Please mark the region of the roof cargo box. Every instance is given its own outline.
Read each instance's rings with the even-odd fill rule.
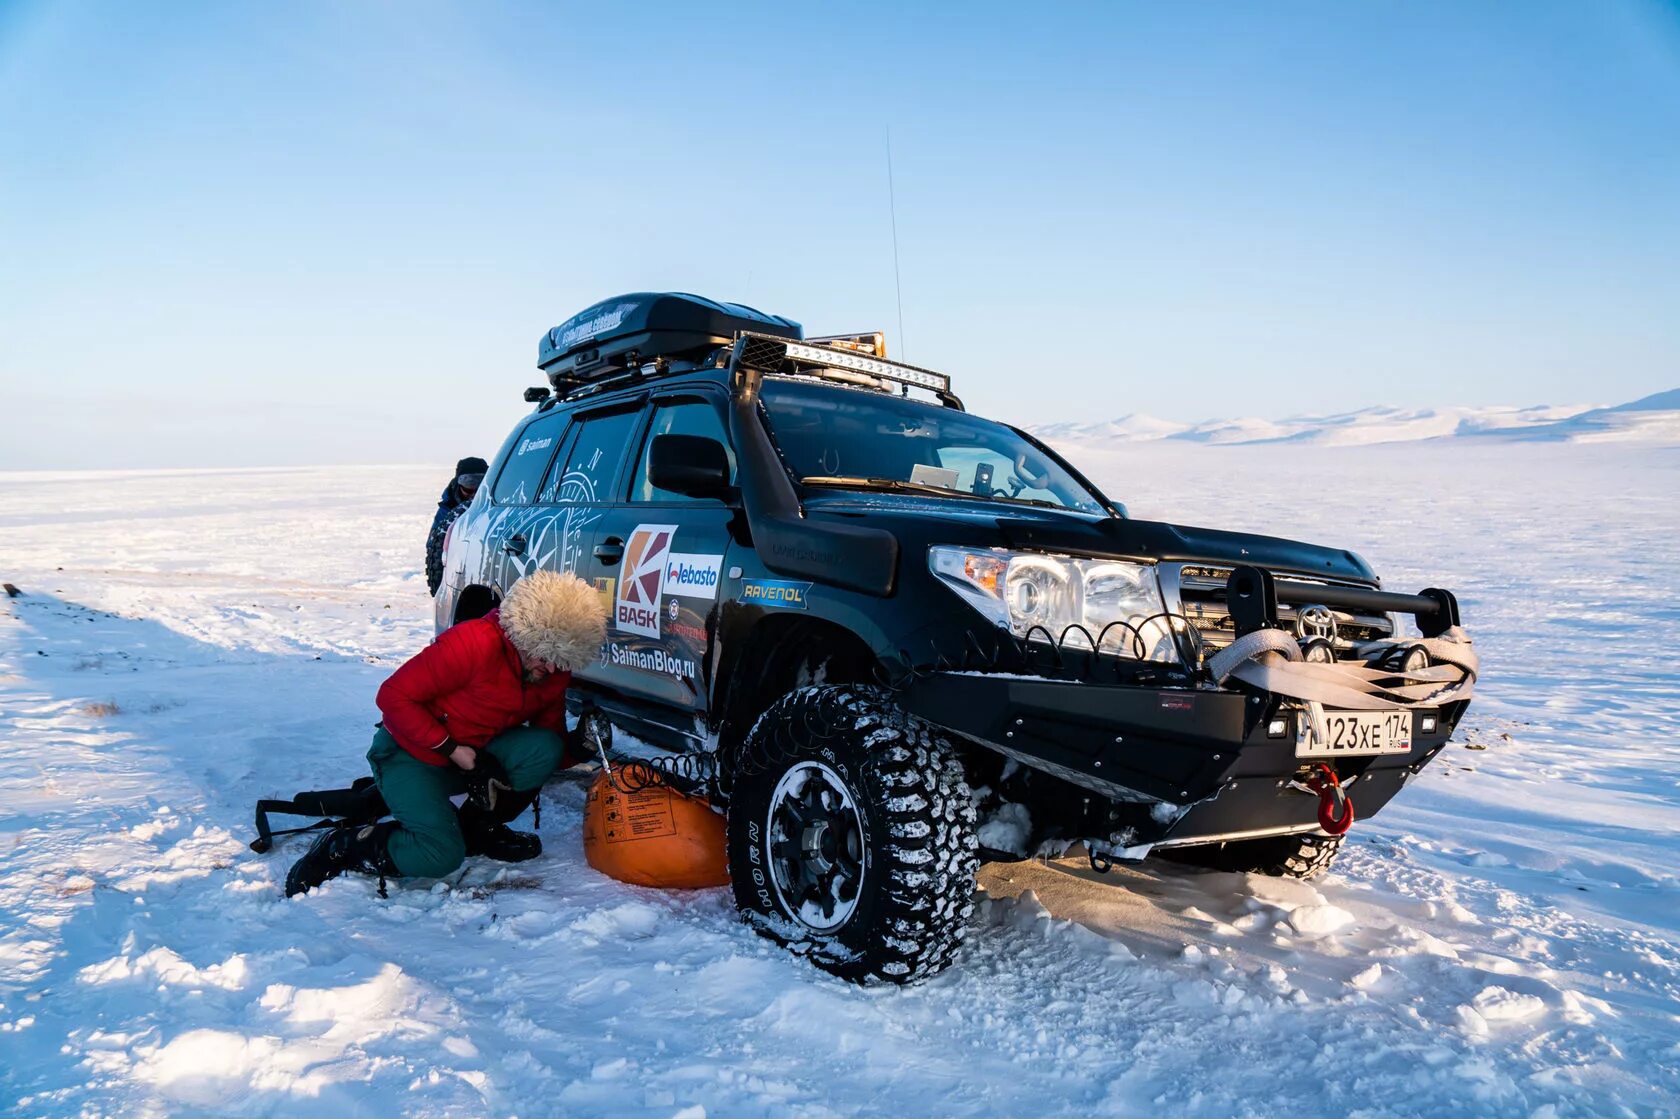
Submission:
[[[548,331],[539,341],[538,364],[556,387],[586,383],[628,368],[632,360],[645,363],[660,357],[697,359],[719,346],[731,343],[739,331],[751,331],[795,339],[803,338],[801,324],[741,305],[717,302],[688,293],[633,293],[601,301]]]

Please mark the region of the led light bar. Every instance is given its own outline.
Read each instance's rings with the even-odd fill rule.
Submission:
[[[743,331],[743,337],[776,344],[784,349],[786,358],[792,361],[859,373],[944,394],[950,393],[950,378],[945,374],[868,356],[842,349],[787,340]]]

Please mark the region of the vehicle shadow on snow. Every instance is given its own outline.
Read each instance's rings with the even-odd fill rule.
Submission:
[[[373,690],[389,668],[331,654],[282,656],[202,642],[151,619],[127,617],[48,594],[27,593],[0,606],[0,798],[0,1025],[7,1026],[0,1094],[32,1109],[123,1112],[137,1088],[189,1106],[230,1102],[263,1111],[261,1084],[275,1084],[273,1099],[330,1099],[329,1111],[350,1110],[373,1102],[369,1083],[333,1083],[386,1046],[377,1021],[347,1028],[330,1024],[404,997],[389,964],[310,932],[320,916],[283,909],[277,885],[295,848],[262,858],[247,850],[256,798],[344,783],[367,770],[362,756],[371,733]],[[320,1070],[323,1030],[354,1044],[354,1060]],[[293,918],[295,933],[275,935],[275,925]]]
[[[1037,911],[1044,919],[1070,921],[1143,957],[1160,962],[1236,953],[1257,964],[1275,963],[1287,968],[1296,986],[1313,992],[1332,993],[1365,964],[1336,951],[1326,960],[1316,942],[1354,920],[1335,901],[1344,901],[1332,878],[1307,881],[1201,869],[1156,859],[1114,865],[1106,874],[1094,870],[1077,845],[1066,857],[987,865],[980,874],[980,886],[991,899],[1010,899],[1018,910]]]
[[[29,704],[28,729],[66,748],[98,751],[101,794],[140,793],[125,772],[143,761],[153,782],[160,769],[183,777],[203,799],[197,808],[225,827],[248,820],[255,797],[345,783],[366,771],[364,756],[377,716],[372,695],[391,668],[351,656],[309,652],[288,656],[219,645],[189,636],[151,619],[129,617],[38,592],[10,600],[10,643],[15,641],[18,676],[8,707]],[[7,808],[28,807],[33,799],[7,797]]]
[[[1139,953],[1170,955],[1207,936],[1207,924],[1184,915],[1188,908],[1222,906],[1247,893],[1248,875],[1207,871],[1152,859],[1141,863],[1117,863],[1106,874],[1094,870],[1078,846],[1059,859],[990,864],[981,870],[980,883],[990,897],[1019,897],[1029,890],[1054,918],[1071,920],[1122,942]]]

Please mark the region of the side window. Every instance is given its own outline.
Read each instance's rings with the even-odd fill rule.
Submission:
[[[563,414],[552,414],[538,419],[526,427],[510,450],[497,478],[492,496],[497,504],[528,504],[535,499],[540,481],[556,451],[567,417]]]
[[[558,464],[543,491],[543,501],[596,503],[616,500],[612,486],[639,417],[639,409],[590,415],[581,419],[576,435],[571,441],[563,464]]]
[[[639,502],[658,501],[664,502],[693,501],[691,497],[656,488],[647,477],[649,456],[653,437],[662,434],[679,434],[701,436],[723,443],[728,457],[731,483],[735,480],[736,461],[721,419],[713,405],[701,400],[683,400],[657,406],[642,447],[631,489],[630,500]]]

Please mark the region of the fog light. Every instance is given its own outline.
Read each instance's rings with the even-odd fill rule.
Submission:
[[[1426,734],[1436,732],[1438,723],[1436,714],[1424,714],[1420,716],[1419,726],[1420,732]]]
[[[1287,716],[1283,716],[1271,719],[1267,727],[1267,736],[1274,739],[1282,738],[1287,735],[1289,727],[1289,720]]]
[[[1330,641],[1324,638],[1312,638],[1301,642],[1304,660],[1308,662],[1326,664],[1335,663],[1336,659],[1333,646]]]
[[[1400,669],[1405,672],[1418,672],[1430,667],[1431,662],[1426,650],[1420,646],[1411,646],[1401,659]]]

